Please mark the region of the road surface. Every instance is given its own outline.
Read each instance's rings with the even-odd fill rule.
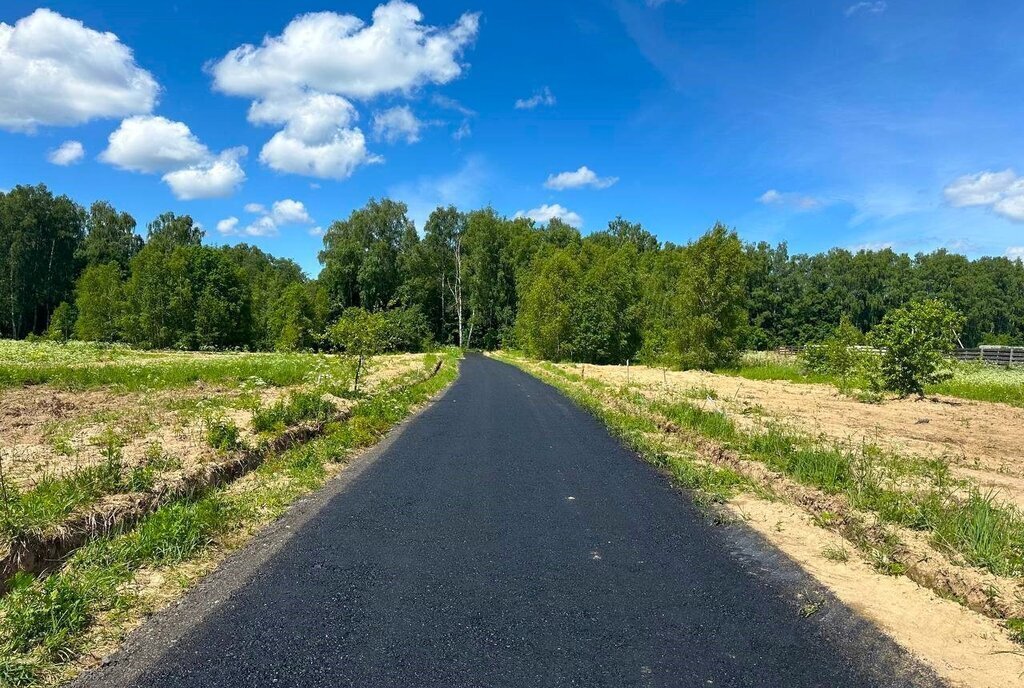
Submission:
[[[461,377],[443,396],[245,549],[233,556],[189,596],[142,627],[106,665],[79,680],[81,686],[199,687],[298,686],[510,686],[681,686],[708,687],[931,686],[939,683],[882,635],[830,597],[810,619],[800,616],[801,595],[817,590],[815,583],[744,527],[714,525],[662,477],[610,437],[601,425],[551,388],[506,364],[472,354],[463,361]]]

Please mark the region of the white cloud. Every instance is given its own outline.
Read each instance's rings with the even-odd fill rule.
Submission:
[[[844,14],[849,17],[859,13],[876,14],[880,14],[886,11],[888,3],[883,0],[873,0],[871,1],[861,1],[847,7]]]
[[[216,226],[218,232],[225,235],[232,235],[235,233],[240,221],[237,217],[232,216],[219,221]]]
[[[874,242],[865,242],[848,247],[850,251],[856,253],[862,251],[866,251],[875,252],[893,248],[895,244],[891,241],[878,241]]]
[[[383,162],[383,158],[369,153],[363,133],[359,128],[351,129],[338,129],[323,141],[309,142],[291,135],[287,129],[279,132],[262,148],[260,161],[276,171],[328,179],[344,179],[350,177],[359,165]]]
[[[526,211],[519,211],[515,214],[515,218],[526,217],[539,223],[546,223],[556,218],[574,227],[578,228],[583,225],[583,221],[580,215],[558,204],[543,204],[539,207]]]
[[[592,170],[585,166],[581,166],[578,170],[563,172],[556,175],[550,175],[544,185],[547,188],[556,190],[575,189],[589,186],[598,189],[608,188],[618,181],[618,177],[600,177]]]
[[[992,209],[997,214],[1014,221],[1024,222],[1024,178],[1018,177],[1012,168],[998,172],[986,171],[971,175],[963,175],[944,188],[944,197],[949,204],[955,207],[986,206]]]
[[[406,92],[428,83],[448,83],[462,74],[463,66],[458,60],[475,38],[479,27],[479,13],[464,13],[454,25],[443,29],[422,24],[423,15],[416,6],[400,0],[393,0],[376,8],[369,26],[358,17],[330,12],[312,13],[296,16],[280,36],[267,36],[260,47],[247,44],[233,50],[211,67],[216,87],[226,93],[260,98],[288,91],[299,92],[308,90],[366,99],[390,92]]]
[[[162,178],[170,187],[176,198],[183,200],[191,200],[227,197],[235,193],[247,177],[238,160],[247,154],[247,150],[244,146],[225,151],[215,158],[203,161],[197,164],[165,174]]]
[[[78,141],[72,140],[64,142],[61,146],[49,152],[47,158],[50,163],[60,166],[68,166],[80,162],[84,156],[85,152],[83,145]]]
[[[112,33],[98,32],[48,9],[39,9],[11,25],[0,23],[0,128],[17,131],[31,131],[40,126],[60,126],[75,125],[99,118],[121,117],[152,112],[160,89],[152,75],[135,64],[132,52]]]
[[[477,13],[463,14],[452,27],[440,28],[422,24],[422,14],[416,6],[400,0],[392,0],[375,8],[370,25],[355,16],[326,12],[298,15],[279,36],[266,36],[260,46],[243,44],[209,67],[217,89],[228,94],[249,97],[255,100],[248,116],[252,123],[285,125],[261,150],[260,161],[278,171],[323,178],[347,179],[358,166],[383,161],[368,151],[363,131],[353,124],[359,116],[347,98],[368,99],[388,93],[408,94],[422,85],[447,83],[463,74],[461,55],[476,37],[480,21]],[[407,117],[404,130],[395,135],[414,140],[419,131],[411,132]],[[387,137],[392,130],[382,123],[381,135]]]
[[[531,97],[526,99],[516,99],[515,106],[516,109],[533,109],[541,105],[548,106],[552,106],[556,104],[556,98],[548,87],[545,87]]]
[[[799,210],[811,210],[819,208],[826,204],[824,201],[818,198],[812,196],[793,193],[782,193],[775,189],[769,189],[757,199],[761,204],[793,207]]]
[[[231,217],[221,221],[217,227],[220,232],[227,235],[240,235],[260,237],[277,236],[280,228],[289,225],[312,224],[313,220],[302,202],[291,199],[285,199],[274,202],[269,210],[263,204],[249,203],[244,206],[245,212],[260,216],[244,227],[239,228],[240,222],[237,217]]]
[[[100,159],[122,169],[145,173],[165,173],[200,163],[210,157],[210,152],[191,131],[186,124],[157,116],[136,116],[124,120],[121,124],[109,137],[107,149],[101,153]]]
[[[310,223],[312,220],[307,210],[302,202],[297,201],[290,199],[285,199],[274,203],[270,214],[274,221],[278,225],[299,224]]]
[[[1024,260],[1024,246],[1015,246],[1011,247],[1008,247],[1004,255],[1012,260]]]
[[[215,156],[193,133],[186,124],[157,116],[137,116],[126,119],[109,137],[107,149],[100,154],[100,160],[125,170],[151,174],[159,173],[177,198],[184,200],[224,197],[233,194],[247,177],[238,161],[248,153],[245,147],[231,148]]]
[[[416,117],[409,107],[404,105],[394,107],[374,114],[373,123],[374,134],[377,139],[386,141],[393,144],[401,139],[410,144],[417,142],[420,138],[420,131],[423,125]]]
[[[455,141],[459,141],[472,135],[472,129],[468,121],[463,121],[457,129],[452,133],[452,137]]]
[[[317,237],[321,237],[325,235],[325,231],[322,226],[315,226],[308,231],[309,235]]]

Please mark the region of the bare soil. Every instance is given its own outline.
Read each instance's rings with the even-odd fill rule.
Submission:
[[[852,446],[874,444],[896,454],[947,460],[954,474],[971,480],[983,488],[997,490],[1004,499],[1024,508],[1024,409],[1001,404],[935,396],[924,399],[896,399],[877,404],[864,403],[839,393],[832,385],[793,383],[785,381],[757,381],[699,371],[668,371],[640,366],[629,367],[629,380],[648,395],[668,398],[684,395],[698,395],[699,390],[712,390],[713,397],[697,401],[709,410],[723,410],[742,426],[749,428],[774,423]],[[585,376],[616,384],[626,384],[626,366],[584,366]],[[564,365],[565,369],[581,372],[580,365]]]
[[[104,462],[105,437],[112,433],[125,442],[121,448],[122,465],[127,469],[141,465],[157,451],[169,459],[164,478],[215,459],[218,453],[205,442],[209,418],[232,421],[239,429],[243,440],[252,437],[251,421],[255,407],[270,405],[301,387],[268,387],[245,389],[199,383],[182,389],[130,393],[108,388],[72,392],[45,385],[0,390],[0,459],[6,483],[26,490],[45,476],[57,477]],[[361,392],[372,392],[377,386],[423,368],[423,356],[415,353],[378,357],[360,387]],[[335,396],[329,399],[343,411],[352,405],[352,401]],[[167,354],[171,357],[199,354]]]

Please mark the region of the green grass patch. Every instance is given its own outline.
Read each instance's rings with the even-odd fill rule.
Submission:
[[[257,410],[252,417],[253,429],[257,432],[278,432],[304,422],[325,422],[331,419],[337,412],[337,407],[317,392],[292,392],[287,398],[279,401],[268,407]]]

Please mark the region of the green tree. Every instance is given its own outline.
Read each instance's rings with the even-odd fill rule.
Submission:
[[[71,339],[74,332],[75,314],[73,306],[65,301],[60,304],[54,311],[52,315],[47,333],[48,338],[54,341],[65,343]]]
[[[324,247],[318,256],[324,267],[319,278],[326,288],[335,313],[353,305],[374,311],[384,309],[394,304],[401,285],[400,255],[403,240],[413,228],[405,204],[386,199],[379,201],[372,199],[363,208],[353,211],[348,219],[332,223],[324,237]]]
[[[342,315],[328,330],[327,338],[351,363],[354,374],[353,392],[358,393],[360,379],[366,370],[371,366],[373,357],[386,351],[389,343],[390,329],[386,316],[379,312],[370,312],[358,307],[346,308]]]
[[[78,339],[85,341],[95,341],[112,342],[120,339],[122,322],[126,304],[126,297],[119,264],[114,262],[103,264],[89,265],[78,280],[76,288],[76,306],[78,314],[75,324],[75,334]]]
[[[738,357],[740,344],[747,322],[745,285],[747,262],[742,245],[735,232],[730,231],[723,225],[717,224],[711,230],[684,250],[685,265],[673,299],[674,323],[669,337],[669,356],[674,364],[684,368],[712,369],[734,363]]]
[[[127,274],[131,260],[142,248],[144,240],[135,233],[136,221],[129,213],[116,211],[107,201],[97,201],[91,206],[85,226],[86,235],[80,251],[86,266],[105,265],[112,262],[117,264],[123,274]]]
[[[944,366],[948,352],[952,350],[958,341],[958,332],[963,328],[964,317],[941,301],[934,299],[918,300],[889,312],[878,327],[872,333],[872,340],[884,350],[881,356],[881,375],[886,388],[903,396],[915,394],[923,397],[925,385],[947,379],[951,374]]]
[[[34,186],[18,186],[7,193],[0,193],[0,336],[19,338],[29,333],[42,333],[47,329],[51,314],[60,303],[71,300],[74,283],[79,271],[78,255],[84,232],[85,211],[66,196],[54,196],[44,185]]]
[[[580,267],[571,248],[555,250],[539,256],[525,280],[526,284],[516,320],[516,340],[526,353],[534,357],[556,361],[570,357],[573,334],[573,315],[571,303],[577,293],[580,276]]]

